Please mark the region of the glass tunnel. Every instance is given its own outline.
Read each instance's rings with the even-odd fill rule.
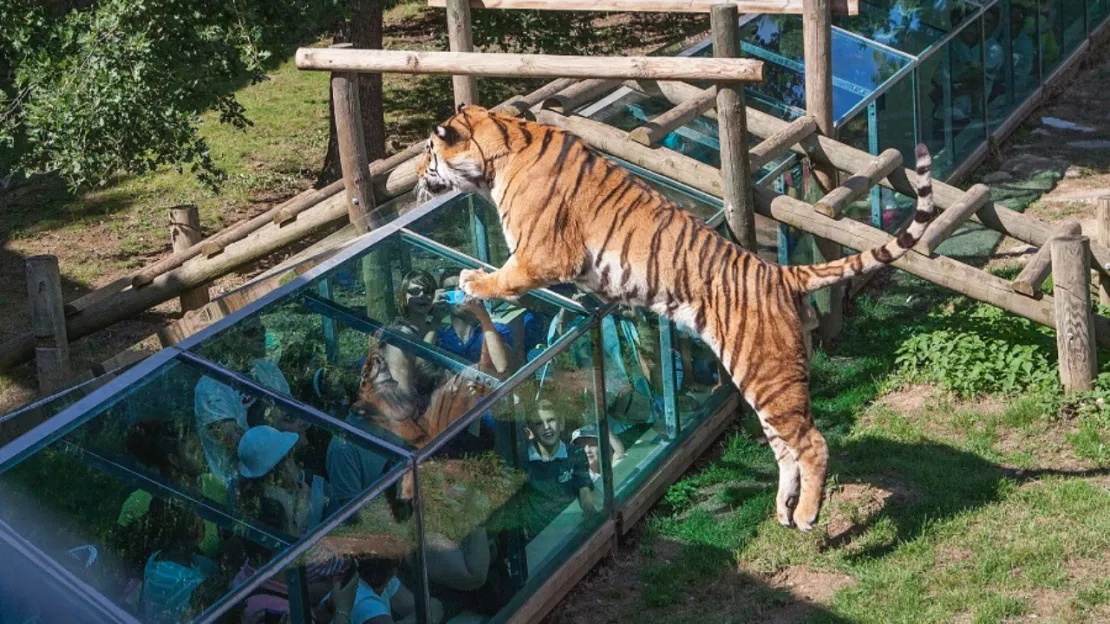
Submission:
[[[407,197],[383,210],[409,203],[406,211],[313,270],[178,345],[163,350],[96,389],[77,388],[44,407],[58,415],[0,449],[0,547],[5,565],[0,585],[0,611],[7,621],[261,621],[287,611],[294,622],[309,620],[337,577],[356,571],[376,597],[388,596],[394,617],[437,622],[504,621],[643,486],[686,439],[735,393],[719,376],[715,357],[697,339],[652,314],[606,306],[569,285],[533,292],[514,302],[431,305],[437,289],[449,294],[460,270],[499,264],[507,255],[494,208],[478,196],[455,194],[415,207]],[[687,196],[686,204],[710,216],[717,208]]]
[[[409,195],[378,208],[381,227],[342,249],[333,258],[205,330],[120,372],[112,380],[89,382],[4,418],[35,412],[42,424],[0,448],[0,553],[0,588],[0,622],[217,622],[310,621],[337,579],[359,575],[370,607],[419,622],[500,622],[508,619],[651,480],[682,443],[737,397],[712,354],[695,336],[650,313],[605,305],[568,284],[537,291],[512,302],[452,303],[459,270],[500,266],[509,255],[494,208],[478,195],[451,194],[418,206]],[[874,154],[896,147],[911,164],[915,142],[925,142],[933,153],[937,179],[953,172],[1029,99],[1107,17],[1107,1],[908,2],[864,0],[858,16],[837,18],[833,36],[834,107],[841,140]],[[747,88],[748,105],[787,120],[805,113],[800,16],[744,16],[741,50],[765,61],[766,82]],[[624,87],[576,112],[627,131],[671,107],[664,99]],[[759,255],[782,263],[799,264],[820,260],[812,237],[759,218]],[[893,232],[912,214],[912,199],[880,188],[845,214]],[[715,120],[703,115],[667,136],[662,144],[712,165],[720,164]],[[817,199],[804,162],[791,154],[754,172],[755,181],[800,198]],[[724,228],[721,200],[622,163],[709,224]],[[708,39],[680,54],[711,55]]]

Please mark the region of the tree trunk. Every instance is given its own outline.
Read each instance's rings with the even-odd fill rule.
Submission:
[[[383,0],[351,0],[352,18],[338,25],[334,43],[350,42],[354,48],[371,49],[383,49]],[[359,81],[360,91],[360,102],[368,157],[371,162],[385,157],[384,115],[382,78],[380,74],[362,74]],[[341,177],[334,111],[329,91],[329,137],[328,148],[317,181],[318,188]]]

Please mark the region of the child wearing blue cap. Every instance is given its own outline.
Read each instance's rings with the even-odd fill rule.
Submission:
[[[292,451],[299,438],[297,433],[280,431],[268,425],[261,425],[248,429],[241,438],[238,449],[239,469],[241,477],[239,492],[240,501],[247,505],[255,504],[260,517],[268,520],[279,519],[281,530],[297,537],[322,520],[328,497],[326,480],[317,475],[312,475],[311,484],[296,463]]]

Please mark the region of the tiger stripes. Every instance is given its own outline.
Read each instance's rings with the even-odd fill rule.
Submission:
[[[877,248],[824,264],[782,267],[765,261],[728,240],[638,178],[586,145],[583,140],[556,127],[493,113],[479,106],[466,106],[432,132],[418,168],[418,194],[425,196],[458,189],[485,193],[496,205],[511,257],[495,272],[463,271],[459,286],[472,297],[513,299],[535,288],[572,281],[610,302],[644,307],[694,329],[714,352],[760,420],[780,469],[776,514],[781,524],[811,531],[818,518],[827,472],[827,444],[814,425],[810,408],[808,357],[800,314],[803,298],[810,292],[874,270],[899,258],[917,243],[934,213],[930,178],[931,158],[923,144],[917,147],[917,211],[906,232]]]

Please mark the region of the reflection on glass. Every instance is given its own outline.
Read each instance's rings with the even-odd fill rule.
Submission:
[[[976,8],[973,4],[959,0],[938,0],[934,2],[922,3],[905,0],[870,0],[860,3],[860,13],[856,16],[839,16],[833,19],[837,25],[864,37],[913,55],[919,55],[962,24]]]
[[[494,437],[462,452],[451,443],[418,466],[425,533],[424,550],[431,596],[442,607],[445,620],[485,621],[515,601],[525,600],[606,515],[603,472],[609,470],[609,462],[601,458],[593,384],[594,376],[591,334],[587,332],[493,407],[490,414],[496,424]],[[569,325],[558,327],[552,335],[571,330]]]
[[[1073,52],[1086,37],[1086,29],[1084,11],[1087,0],[1055,0],[1056,7],[1060,14],[1060,37],[1062,54],[1065,58]]]
[[[331,514],[336,476],[331,473],[330,445],[342,443],[376,459],[377,473],[360,475],[364,489],[373,486],[397,457],[280,404],[246,386],[189,362],[173,360],[133,385],[78,428],[0,475],[0,519],[121,607],[148,622],[174,622],[192,618],[226,592],[233,580],[263,565]]]
[[[1039,30],[1039,47],[1042,66],[1041,72],[1044,79],[1049,78],[1053,72],[1066,57],[1063,45],[1063,23],[1060,3],[1056,0],[1040,0],[1037,9],[1037,22]]]

